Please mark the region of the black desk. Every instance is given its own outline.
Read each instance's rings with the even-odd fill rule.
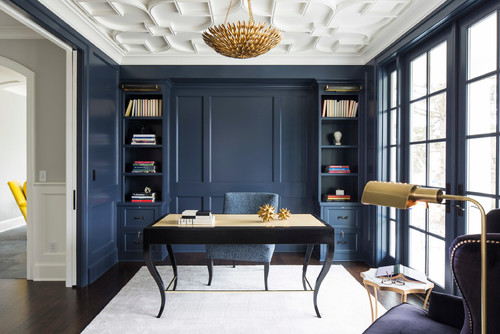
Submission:
[[[260,220],[257,215],[215,215],[215,226],[191,225],[180,225],[176,222],[181,215],[177,214],[171,214],[160,218],[144,229],[143,236],[143,248],[145,261],[148,269],[158,286],[161,297],[161,306],[157,317],[161,317],[165,304],[165,286],[152,260],[150,249],[151,244],[166,244],[174,274],[174,291],[177,284],[177,268],[174,254],[171,245],[176,244],[304,244],[308,245],[303,266],[302,282],[305,291],[307,290],[305,277],[314,244],[328,244],[328,251],[322,269],[317,277],[313,295],[313,302],[317,316],[321,317],[317,304],[317,295],[322,282],[329,270],[333,261],[334,249],[334,228],[312,215],[308,214],[293,214],[287,221],[275,220],[265,223]]]

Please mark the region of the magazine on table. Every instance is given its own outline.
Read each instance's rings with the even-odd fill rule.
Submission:
[[[404,266],[400,264],[393,265],[384,266],[377,268],[376,276],[386,278],[396,279],[400,278],[409,281],[425,283],[428,280],[425,274],[412,268]]]

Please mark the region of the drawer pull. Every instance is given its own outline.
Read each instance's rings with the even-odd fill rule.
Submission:
[[[344,238],[344,231],[341,232],[342,238]]]
[[[348,216],[338,216],[337,219],[340,220],[346,220],[350,217]]]
[[[337,244],[347,244],[347,241],[337,241]]]
[[[141,244],[141,239],[140,241],[141,237],[141,232],[140,230],[137,234],[137,238],[134,242],[134,244]]]
[[[144,216],[134,216],[134,219],[137,220],[144,220]]]

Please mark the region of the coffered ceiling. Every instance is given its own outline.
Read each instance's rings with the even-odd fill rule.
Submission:
[[[203,42],[201,34],[211,26],[223,23],[230,0],[38,0],[100,48],[120,64],[191,64],[195,65],[222,64],[365,64],[404,33],[438,7],[445,0],[251,0],[255,21],[273,25],[285,33],[282,42],[267,54],[253,59],[243,60],[226,58],[217,54]],[[234,0],[227,22],[248,21],[248,0]]]

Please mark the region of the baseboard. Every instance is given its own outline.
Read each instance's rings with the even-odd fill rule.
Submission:
[[[2,221],[0,221],[0,233],[5,231],[19,227],[25,225],[26,223],[23,217],[21,216]]]
[[[66,267],[64,263],[59,264],[47,263],[42,264],[36,264],[33,269],[33,281],[65,281],[66,277]]]

